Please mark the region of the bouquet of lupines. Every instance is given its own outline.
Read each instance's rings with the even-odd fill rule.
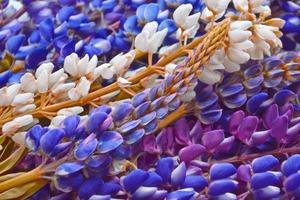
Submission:
[[[0,4],[0,194],[0,200],[22,199],[39,200],[102,200],[106,199],[193,200],[300,199],[300,54],[299,50],[300,22],[300,1],[266,0],[162,0],[158,1],[128,0],[25,0],[21,1],[3,0]]]

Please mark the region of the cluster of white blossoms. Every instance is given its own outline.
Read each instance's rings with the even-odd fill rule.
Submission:
[[[8,112],[7,109],[11,109],[12,113],[17,115],[35,110],[39,106],[45,105],[48,103],[56,103],[68,100],[77,100],[87,95],[93,82],[97,80],[110,79],[115,77],[122,82],[124,80],[120,76],[125,72],[134,59],[135,55],[135,51],[131,51],[125,54],[120,54],[114,57],[109,63],[105,63],[98,66],[98,60],[97,56],[93,56],[90,60],[88,55],[86,55],[80,59],[77,54],[73,53],[65,58],[64,67],[54,72],[54,65],[51,63],[42,63],[37,69],[35,73],[27,72],[21,77],[20,82],[4,87],[0,89],[0,108],[2,108],[2,112]],[[26,126],[34,121],[31,115],[24,115],[4,124],[2,131],[7,133],[14,132],[21,127]],[[70,115],[67,113],[78,114],[82,112],[84,108],[78,107],[73,108],[67,108],[57,113],[58,116],[53,119],[54,126],[63,120],[64,117]],[[40,96],[40,102],[35,102],[35,97],[37,97]],[[109,94],[111,98],[113,95],[117,95],[117,93]]]
[[[283,27],[284,23],[283,19],[274,18],[265,21],[264,19],[271,14],[270,6],[265,5],[265,0],[221,0],[223,1],[215,0],[205,0],[206,7],[201,14],[201,19],[206,22],[209,23],[207,27],[208,28],[217,23],[216,21],[225,15],[230,2],[232,2],[235,8],[239,12],[235,14],[231,13],[228,16],[232,18],[230,28],[228,34],[228,40],[224,42],[223,47],[214,53],[198,78],[203,82],[209,84],[213,84],[219,82],[222,78],[222,74],[220,71],[224,70],[230,73],[235,72],[240,70],[240,65],[247,62],[251,59],[255,60],[259,60],[263,59],[265,55],[270,56],[272,51],[282,48],[282,44],[279,38],[282,34],[279,29]]]

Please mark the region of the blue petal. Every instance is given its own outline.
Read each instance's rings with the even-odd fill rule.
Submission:
[[[264,172],[260,173],[257,173],[253,175],[250,182],[251,182],[251,187],[254,189],[260,189],[266,187],[270,185],[274,185],[278,184],[280,180],[279,179],[276,175],[270,172]]]
[[[261,92],[263,93],[260,93],[251,97],[248,101],[246,106],[248,111],[248,112],[252,113],[256,113],[261,105],[261,104],[267,100],[268,100],[268,95],[269,94]]]
[[[109,195],[94,195],[87,200],[111,200],[111,196]]]
[[[87,138],[83,140],[80,144],[75,147],[74,152],[74,157],[79,160],[84,160],[91,156],[96,149],[98,144],[98,142],[95,134],[90,134]]]
[[[157,130],[158,126],[158,120],[155,119],[151,121],[151,122],[144,126],[144,129],[146,133],[146,135],[152,134],[153,133]]]
[[[40,62],[45,61],[48,54],[48,50],[44,48],[34,48],[26,57],[26,69],[30,69],[35,70],[38,66]]]
[[[143,4],[137,8],[136,11],[136,15],[138,19],[138,20],[143,21],[145,21],[144,13],[146,9],[147,5],[148,4]]]
[[[207,124],[211,124],[216,122],[221,118],[222,114],[222,109],[213,109],[215,110],[210,110],[201,112],[199,116],[199,119],[202,123]]]
[[[174,166],[174,160],[170,157],[166,157],[168,158],[163,158],[158,161],[156,168],[156,173],[162,177],[164,183],[165,182],[170,182],[171,180],[171,176]]]
[[[144,17],[147,22],[150,22],[156,20],[157,16],[159,12],[159,8],[158,4],[152,3],[149,4],[148,3],[144,11]]]
[[[267,155],[265,156],[264,156],[257,158],[252,161],[252,164],[253,172],[256,173],[264,172],[269,171],[276,167],[279,163],[279,160],[272,155]]]
[[[126,116],[130,115],[134,109],[134,107],[129,103],[121,103],[117,105],[116,105],[114,110],[113,112],[113,116],[114,120],[119,121],[123,120]]]
[[[135,108],[134,113],[135,114],[137,118],[139,118],[145,115],[146,113],[146,112],[150,106],[151,105],[151,101],[147,101],[141,104]]]
[[[156,112],[154,111],[150,113],[145,115],[146,116],[141,117],[140,120],[141,120],[140,123],[143,127],[144,126],[148,124],[153,120],[156,118]]]
[[[77,173],[70,176],[65,177],[63,176],[55,177],[54,182],[55,187],[59,190],[65,192],[70,192],[74,190],[77,190],[84,181],[84,177],[81,173]]]
[[[285,89],[278,91],[274,96],[274,98],[273,96],[275,102],[280,106],[282,106],[290,101],[296,97],[295,93],[292,92],[292,91]]]
[[[76,162],[72,162],[68,163],[64,163],[58,166],[55,171],[55,175],[60,176],[68,176],[73,174],[74,173],[78,172],[84,168],[84,165],[81,164]]]
[[[80,121],[80,117],[77,115],[72,115],[74,116],[70,116],[65,119],[63,123],[64,125],[65,136],[69,138],[74,137],[76,133],[77,126],[78,126]]]
[[[54,24],[52,20],[50,19],[52,18],[48,18],[44,20],[40,23],[39,30],[41,35],[46,41],[51,42],[53,38],[54,34]]]
[[[283,162],[281,169],[285,176],[289,176],[294,173],[297,173],[300,169],[300,155],[298,154],[294,155],[293,155],[287,159],[287,160]]]
[[[60,22],[61,23],[68,20],[70,17],[71,16],[75,14],[76,12],[75,8],[70,6],[64,6],[66,7],[62,7],[58,12],[56,16],[56,17]]]
[[[119,184],[113,183],[105,183],[101,186],[100,191],[100,193],[103,195],[114,195],[118,193],[121,189],[121,186]]]
[[[199,192],[203,190],[204,188],[208,186],[208,182],[203,176],[191,175],[190,176],[186,176],[185,180],[182,186],[182,187],[187,188],[192,188],[196,191]]]
[[[225,179],[221,180],[217,180],[210,183],[208,190],[208,194],[211,195],[215,196],[224,194],[226,193],[235,191],[237,189],[238,183],[236,181],[228,179]]]
[[[300,173],[296,173],[291,175],[284,181],[284,186],[287,191],[293,191],[299,188],[300,186]]]
[[[0,87],[2,87],[6,85],[9,80],[13,75],[13,74],[10,70],[6,70],[8,71],[5,71],[1,73],[0,74]]]
[[[99,146],[98,146],[100,154],[101,153],[106,153],[111,151],[115,149],[120,146],[123,142],[123,138],[122,137],[118,132],[112,131],[106,131],[100,136],[99,141]]]
[[[105,112],[106,114],[110,114],[112,110],[112,108],[110,106],[106,105],[103,105],[99,106],[99,107],[92,110],[90,114],[92,114],[98,112]]]
[[[275,186],[269,186],[264,188],[256,190],[253,191],[253,196],[254,194],[255,199],[272,199],[280,197],[280,192],[281,194],[280,188],[279,188]]]
[[[30,129],[27,133],[25,138],[25,142],[27,146],[28,147],[33,150],[36,151],[37,151],[40,145],[40,138],[41,138],[43,134],[47,132],[47,129],[43,128],[39,125],[36,125]]]
[[[117,4],[117,1],[115,0],[106,0],[104,1],[103,1],[102,5],[102,9],[105,10],[113,9]]]
[[[136,191],[143,183],[149,176],[149,174],[142,170],[138,169],[129,173],[123,180],[123,185],[125,190],[132,193]]]
[[[160,108],[156,110],[156,114],[158,119],[162,119],[165,118],[168,113],[168,107],[163,107],[161,108]]]
[[[101,194],[100,193],[99,189],[103,184],[104,183],[102,179],[97,177],[91,177],[82,184],[79,189],[78,194],[79,198],[82,199],[88,199],[93,195]]]
[[[210,172],[210,176],[212,180],[223,179],[227,178],[235,174],[236,173],[236,169],[232,164],[228,163],[218,163],[220,164],[215,164],[211,167]]]
[[[155,194],[152,196],[151,195],[151,200],[160,200],[165,199],[166,195],[167,197],[168,192],[165,190],[157,190]]]
[[[133,193],[132,198],[134,200],[139,200],[148,199],[152,197],[155,193],[157,190],[157,188],[155,187],[147,187],[141,186]]]
[[[177,29],[177,27],[174,21],[175,20],[170,19],[166,19],[162,21],[159,25],[158,30],[160,31],[165,29],[166,27],[168,31],[168,34],[170,34],[174,33]]]
[[[21,34],[17,35],[16,35],[9,38],[6,43],[6,47],[8,51],[12,54],[16,54],[17,52],[24,42],[25,38],[25,35]]]
[[[136,24],[138,24],[137,19],[137,17],[135,16],[131,16],[127,18],[126,21],[125,21],[123,26],[125,31],[131,34],[136,35],[141,31],[141,28]],[[119,36],[118,38],[120,39]]]
[[[194,196],[195,192],[195,191],[188,189],[190,190],[184,189],[180,189],[182,190],[177,190],[168,194],[166,200],[189,200]]]
[[[68,23],[71,28],[77,28],[79,27],[81,23],[88,21],[88,18],[82,13],[76,15],[72,15],[69,19]]]
[[[145,134],[145,130],[143,129],[139,129],[134,131],[124,138],[125,142],[128,144],[133,144],[140,140]]]
[[[132,105],[135,107],[139,106],[141,104],[146,101],[147,97],[147,93],[145,92],[141,92],[137,94],[132,98]]]
[[[51,154],[55,147],[61,140],[64,136],[64,131],[61,129],[51,129],[42,136],[40,142],[42,150],[47,154]]]
[[[119,130],[121,133],[125,133],[130,131],[134,129],[139,126],[139,125],[141,122],[141,120],[139,119],[137,120],[130,121],[122,125],[119,129]]]
[[[87,127],[90,133],[94,133],[97,132],[102,124],[106,119],[107,118],[107,114],[103,112],[94,112],[96,113],[92,113],[89,117],[87,123]]]
[[[112,159],[110,156],[106,155],[98,155],[96,156],[91,156],[87,162],[86,164],[88,168],[92,171],[106,171],[103,169],[107,169],[110,166]]]
[[[156,172],[149,172],[149,174],[148,178],[144,181],[143,186],[150,187],[159,187],[161,185],[162,181],[161,175],[160,177]]]
[[[186,175],[186,166],[184,162],[181,162],[179,166],[174,169],[171,175],[171,184],[175,186],[180,186],[184,183]]]
[[[69,142],[64,142],[57,145],[55,147],[51,153],[50,152],[49,156],[53,157],[57,155],[62,153],[62,154],[66,152],[71,147],[72,143],[71,141],[67,141]]]

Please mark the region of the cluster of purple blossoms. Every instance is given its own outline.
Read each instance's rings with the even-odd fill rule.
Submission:
[[[155,1],[135,0],[2,0],[0,4],[0,200],[20,199],[37,200],[146,200],[269,200],[274,199],[293,200],[300,199],[300,14],[300,2],[296,0],[162,0]]]

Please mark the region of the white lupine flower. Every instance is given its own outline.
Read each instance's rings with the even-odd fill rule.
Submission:
[[[284,24],[284,20],[283,20],[275,18],[266,21],[265,24],[260,24],[254,25],[254,34],[252,38],[252,42],[254,43],[254,47],[248,50],[252,59],[256,60],[260,60],[263,59],[264,55],[266,55],[270,56],[271,54],[271,49],[283,48],[282,47],[282,43],[280,39],[279,38],[281,35],[281,31],[280,33],[279,28],[282,28]]]
[[[175,22],[179,28],[185,30],[189,30],[188,32],[191,34],[198,30],[199,26],[200,26],[198,21],[200,17],[200,12],[192,15],[188,15],[192,12],[193,8],[192,4],[182,4],[184,5],[180,5],[174,12],[173,17]]]
[[[50,122],[49,128],[57,128],[62,126],[62,122],[65,120],[66,116],[65,116],[59,115],[61,116],[56,116],[51,119],[51,124]]]
[[[22,113],[34,110],[35,108],[36,110],[36,105],[34,104],[29,104],[25,105],[17,106],[13,108],[13,111],[16,115],[18,113]]]
[[[228,32],[229,39],[229,43],[227,47],[226,56],[224,57],[224,61],[225,71],[230,72],[234,72],[240,70],[240,64],[243,64],[247,62],[250,58],[248,51],[250,49],[254,46],[252,41],[250,41],[250,37],[252,36],[252,32],[247,30],[252,26],[252,22],[248,21],[236,21],[231,23],[229,33]]]
[[[75,53],[73,53],[71,54],[65,58],[64,63],[64,70],[73,77],[78,78],[83,77],[81,76],[93,75],[95,69],[98,61],[97,57],[95,54],[90,60],[88,54],[86,54],[83,58],[79,59],[78,55]]]
[[[23,146],[25,145],[25,139],[27,132],[18,132],[14,134],[11,138],[15,143]]]
[[[157,32],[158,24],[156,21],[152,21],[154,22],[147,23],[143,28],[142,32],[137,35],[135,39],[135,47],[139,50],[143,52],[154,53],[156,53],[159,47],[162,45],[163,41],[167,34],[167,29],[162,30]]]
[[[29,104],[34,102],[34,94],[32,93],[21,93],[17,95],[16,95],[11,104],[13,106],[17,106]]]
[[[71,100],[77,100],[82,97],[87,95],[89,91],[91,84],[91,82],[90,81],[85,78],[87,77],[81,77],[81,78],[79,82],[76,86],[76,87],[71,89],[71,90],[68,91],[68,95]]]
[[[99,77],[100,76],[104,79],[109,79],[113,78],[114,75],[122,75],[134,60],[136,54],[134,50],[131,50],[131,51],[125,54],[121,53],[112,58],[109,63],[105,63],[96,68],[94,73],[95,77]]]
[[[23,115],[25,116],[18,117],[14,119],[11,121],[5,123],[2,128],[2,132],[5,134],[9,134],[14,133],[21,128],[26,126],[29,125],[34,122],[32,115]]]
[[[118,77],[117,82],[118,86],[122,88],[128,87],[131,86],[131,82],[128,81],[128,80],[121,77]]]
[[[15,97],[19,92],[21,88],[21,85],[19,84],[13,84],[13,85],[6,87],[1,88],[0,91],[0,106],[9,106],[11,104]]]
[[[52,93],[56,94],[60,93],[64,93],[75,87],[77,85],[73,82],[69,83],[66,83],[60,84],[55,87],[52,89]]]
[[[73,107],[65,108],[58,111],[57,113],[58,117],[59,115],[62,116],[69,116],[79,114],[83,112],[84,111],[83,107],[79,106],[75,106]]]
[[[201,18],[202,19],[206,21],[214,21],[219,19],[224,15],[226,10],[228,6],[231,1],[232,0],[205,0],[205,3],[207,7],[202,11]]]
[[[222,74],[218,71],[216,70],[224,70],[225,68],[223,64],[224,62],[225,53],[223,49],[217,49],[210,59],[207,65],[205,65],[202,71],[198,77],[200,81],[201,81],[207,84],[211,85],[215,83],[220,81],[221,79]]]
[[[177,66],[175,63],[168,63],[165,68],[165,71],[171,74],[171,72],[172,74]]]

